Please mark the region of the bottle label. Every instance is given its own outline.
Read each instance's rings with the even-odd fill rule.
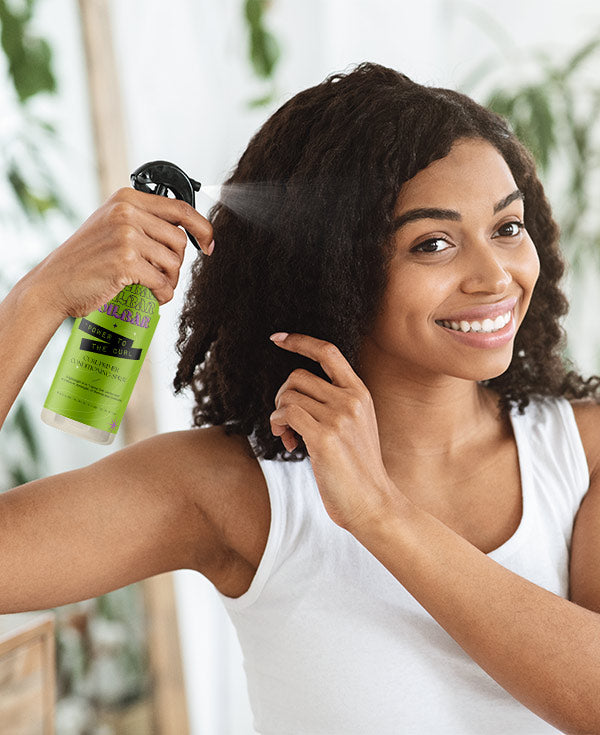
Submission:
[[[159,319],[158,302],[150,290],[143,286],[133,284],[126,287],[109,302],[87,316],[76,320],[45,402],[44,407],[63,416],[111,433],[117,432]]]

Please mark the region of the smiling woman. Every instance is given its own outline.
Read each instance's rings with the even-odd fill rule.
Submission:
[[[285,183],[285,195],[267,203],[269,226],[236,215],[225,200],[210,213],[219,257],[209,263],[197,263],[181,322],[176,390],[191,384],[196,398],[195,422],[224,425],[226,432],[247,434],[265,477],[271,511],[270,530],[255,574],[242,573],[222,598],[240,635],[259,732],[495,733],[590,732],[600,727],[600,710],[588,692],[600,683],[592,656],[585,659],[585,674],[574,674],[576,663],[600,632],[600,618],[564,599],[585,599],[600,609],[600,598],[588,569],[600,550],[593,536],[600,522],[593,509],[600,489],[590,484],[600,449],[594,426],[600,416],[596,404],[571,405],[567,399],[598,397],[598,378],[586,381],[565,363],[560,318],[568,308],[558,283],[564,271],[556,225],[532,158],[501,118],[458,92],[421,86],[391,69],[364,63],[351,73],[337,75],[289,100],[255,135],[227,184]],[[264,337],[279,328],[289,333],[273,356]],[[569,640],[554,663],[548,663],[567,630]],[[301,460],[287,470],[280,460]],[[233,549],[239,529],[227,534]]]
[[[227,206],[227,196],[210,213],[220,257],[208,265],[197,262],[181,320],[179,346],[181,358],[174,384],[177,391],[190,385],[196,398],[194,422],[225,425],[234,433],[253,434],[263,458],[301,459],[307,457],[303,439],[297,436],[297,451],[287,456],[266,420],[276,390],[292,367],[314,369],[324,378],[319,368],[302,359],[271,358],[265,336],[279,328],[310,334],[336,344],[358,375],[362,375],[361,352],[386,298],[390,295],[399,242],[411,235],[416,258],[431,258],[423,251],[449,247],[450,233],[425,232],[425,216],[458,223],[469,215],[472,231],[474,203],[481,205],[481,216],[494,217],[494,239],[505,251],[513,240],[534,242],[540,262],[540,279],[527,310],[523,308],[507,371],[477,377],[490,382],[505,413],[514,405],[523,410],[533,394],[579,398],[594,394],[597,383],[588,384],[563,360],[564,336],[559,320],[569,309],[559,283],[565,269],[558,242],[559,233],[532,158],[501,117],[455,91],[418,85],[398,72],[373,64],[361,64],[352,74],[335,74],[322,84],[302,92],[281,107],[254,136],[225,188],[266,182],[284,193],[264,199],[268,224],[239,216]],[[451,166],[457,160],[451,185],[437,171]],[[444,197],[426,189],[433,176],[444,189]],[[491,190],[487,182],[497,168],[498,185]],[[465,162],[477,166],[473,173],[461,164]],[[471,141],[467,148],[455,146],[458,141]],[[477,246],[460,256],[461,264]],[[450,162],[443,163],[454,146]]]
[[[263,735],[394,735],[398,734],[497,735],[600,732],[600,585],[600,458],[598,378],[585,380],[563,360],[560,318],[568,307],[558,285],[564,268],[555,223],[532,159],[501,118],[456,92],[419,85],[393,70],[370,63],[295,95],[256,133],[229,181],[231,191],[269,191],[258,221],[236,213],[224,197],[206,220],[186,204],[121,189],[66,242],[17,284],[0,307],[0,342],[13,350],[0,391],[5,412],[50,335],[66,314],[87,313],[129,283],[151,282],[161,303],[171,298],[183,256],[178,224],[193,232],[208,255],[197,259],[181,319],[176,389],[194,388],[196,429],[152,437],[79,471],[39,480],[0,496],[0,612],[37,608],[85,598],[169,569],[191,567],[212,581],[236,628],[244,655],[256,730]],[[36,553],[23,554],[21,538],[36,537]],[[25,328],[34,310],[44,317]]]
[[[488,381],[504,373],[512,363],[514,338],[527,312],[539,273],[539,260],[534,243],[524,226],[524,199],[505,160],[492,144],[478,139],[462,139],[455,143],[446,156],[431,163],[404,185],[396,204],[394,241],[396,253],[389,269],[386,293],[370,333],[364,340],[361,355],[362,375],[368,385],[373,379],[373,372],[385,369],[388,380],[394,372],[403,381],[423,380],[429,375],[433,381],[447,375],[473,381]],[[418,206],[429,202],[448,206]]]

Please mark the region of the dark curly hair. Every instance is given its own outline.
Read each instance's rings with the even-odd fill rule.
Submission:
[[[278,330],[305,333],[334,343],[356,372],[360,376],[359,350],[364,336],[370,332],[386,287],[388,267],[393,254],[394,208],[402,185],[435,160],[445,157],[457,139],[484,139],[502,154],[525,198],[525,226],[537,248],[542,269],[528,311],[516,337],[511,366],[500,376],[482,383],[497,391],[502,412],[514,405],[522,412],[532,395],[578,398],[598,395],[600,378],[584,379],[570,368],[563,354],[565,335],[559,321],[569,307],[558,285],[565,267],[558,245],[559,231],[531,156],[502,117],[454,90],[419,85],[400,72],[372,63],[362,63],[348,73],[332,74],[322,83],[297,94],[272,115],[252,139],[226,184],[225,192],[246,186],[251,196],[258,188],[261,217],[241,216],[233,200],[227,205],[227,195],[210,211],[218,257],[197,259],[181,316],[177,346],[180,359],[174,383],[176,393],[190,384],[195,395],[194,426],[223,425],[227,434],[253,435],[256,454],[267,459],[305,459],[308,450],[300,435],[296,449],[291,454],[271,432],[269,418],[277,391],[293,369],[302,367],[329,381],[319,364],[273,345],[268,336]]]

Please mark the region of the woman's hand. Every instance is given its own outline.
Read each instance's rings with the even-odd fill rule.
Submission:
[[[176,287],[187,241],[186,233],[177,225],[183,226],[195,235],[206,255],[212,238],[212,228],[209,222],[186,202],[128,188],[122,188],[114,194],[82,224],[75,233],[22,279],[22,286],[33,289],[41,307],[55,310],[64,318],[85,316],[111,299],[128,284],[137,283],[149,287],[161,305],[170,300]]]
[[[389,478],[382,460],[377,423],[372,399],[368,390],[336,346],[331,343],[302,334],[290,334],[282,341],[273,341],[280,347],[303,355],[319,363],[332,382],[328,382],[306,370],[298,369],[293,371],[277,392],[275,399],[276,410],[269,416],[273,434],[281,437],[287,450],[292,452],[297,444],[292,429],[302,436],[309,453],[313,470],[326,510],[334,522],[352,533],[366,523],[371,523],[384,513],[387,505],[399,491]]]

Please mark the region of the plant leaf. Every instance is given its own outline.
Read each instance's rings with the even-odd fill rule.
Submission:
[[[0,42],[8,61],[8,72],[21,103],[40,92],[54,92],[56,88],[56,80],[51,67],[52,55],[50,47],[45,40],[30,35],[28,27],[33,11],[34,0],[27,0],[26,4],[20,3],[20,8],[14,8],[15,4],[0,0]]]
[[[17,465],[12,465],[9,467],[10,487],[13,488],[22,485],[28,482],[35,478],[28,475],[21,466]]]
[[[14,423],[20,432],[32,458],[36,463],[40,457],[40,450],[37,438],[34,432],[28,409],[25,404],[21,401],[17,407],[14,416]]]
[[[550,98],[545,94],[543,85],[536,85],[526,88],[524,97],[528,104],[530,113],[530,132],[532,139],[531,143],[535,145],[536,158],[543,170],[548,170],[551,154],[556,147],[556,138],[554,130],[554,117],[551,107]]]
[[[251,108],[256,108],[263,107],[271,103],[275,96],[274,92],[270,92],[263,96],[248,101],[248,106]]]
[[[280,57],[280,50],[279,45],[274,35],[267,30],[264,24],[264,15],[267,4],[265,0],[246,0],[245,7],[245,16],[248,23],[250,42],[249,54],[253,69],[257,76],[267,79],[272,77],[277,63]]]
[[[564,68],[563,72],[564,78],[570,76],[585,59],[593,53],[600,45],[600,39],[596,34],[594,37],[578,50],[573,55],[569,60]]]
[[[61,206],[57,197],[53,192],[43,193],[34,192],[29,186],[13,162],[9,167],[6,175],[12,189],[25,212],[34,218],[40,218],[51,209],[57,209]]]
[[[470,94],[480,81],[492,71],[497,68],[498,64],[497,59],[493,57],[488,57],[475,67],[465,78],[462,83],[459,84],[459,90],[465,94]]]

